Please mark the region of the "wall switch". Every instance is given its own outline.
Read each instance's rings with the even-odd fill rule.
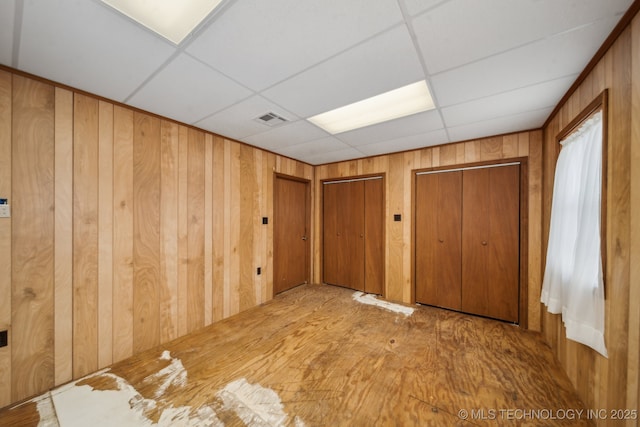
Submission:
[[[0,218],[10,218],[11,216],[10,209],[10,205],[6,204],[0,204]]]
[[[261,275],[261,267],[257,267],[257,275]]]
[[[401,221],[401,214],[394,214],[394,221],[398,222]]]
[[[266,225],[267,223],[268,225],[268,217],[263,217],[262,220],[262,224]]]
[[[2,331],[0,331],[0,347],[6,347],[8,344],[8,331],[6,330]]]

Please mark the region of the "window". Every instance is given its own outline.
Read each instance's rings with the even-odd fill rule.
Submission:
[[[606,91],[558,137],[562,146],[556,166],[547,256],[541,298],[550,313],[561,313],[567,338],[585,344],[607,357],[607,352],[604,340],[604,311],[603,246],[604,240],[602,228],[604,198],[603,185],[603,168],[607,166],[603,158],[603,131],[606,114]]]

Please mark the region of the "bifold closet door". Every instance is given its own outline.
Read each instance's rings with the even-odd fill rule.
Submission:
[[[462,171],[418,175],[416,179],[415,197],[416,205],[415,218],[416,276],[416,302],[457,310],[461,310],[461,255]]]
[[[463,255],[462,272],[462,311],[518,323],[519,305],[519,275],[520,179],[520,165],[496,167],[463,171],[463,180],[462,251]]]
[[[376,178],[341,182],[327,183],[323,184],[323,282],[342,286],[369,293],[382,294],[384,286],[384,205],[383,179]]]
[[[351,182],[325,184],[323,188],[324,194],[323,214],[324,224],[324,248],[323,257],[324,265],[323,278],[325,283],[348,287],[357,290],[364,291],[365,274],[364,221],[364,181],[353,181]]]

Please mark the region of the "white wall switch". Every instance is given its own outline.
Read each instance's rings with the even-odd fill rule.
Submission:
[[[10,205],[6,204],[0,204],[0,218],[9,218],[11,217],[10,210]]]

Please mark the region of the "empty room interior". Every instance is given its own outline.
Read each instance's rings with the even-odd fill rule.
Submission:
[[[136,1],[132,0],[5,0],[0,3],[0,426],[459,426],[496,425],[639,426],[640,369],[640,0],[271,0]]]

